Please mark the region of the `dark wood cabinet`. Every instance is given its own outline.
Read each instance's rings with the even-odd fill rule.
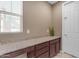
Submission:
[[[36,45],[31,47],[27,48],[27,57],[30,58],[34,57],[35,58],[45,58],[53,57],[58,54],[56,53],[59,53],[61,48],[61,39],[59,38],[54,40],[53,40],[39,44]],[[28,51],[28,49],[29,49],[29,50]]]
[[[45,47],[48,47],[49,46],[49,42],[43,42],[45,43],[37,44],[36,46],[36,50],[39,50]]]
[[[27,53],[26,51],[28,58],[35,58],[35,46],[32,46],[27,48]]]
[[[20,55],[24,54],[26,50],[26,48],[22,49],[15,51],[8,53],[5,54],[0,56],[0,58],[13,58]]]
[[[49,47],[45,47],[41,49],[36,51],[36,57],[38,57],[47,52],[49,52]]]
[[[48,58],[49,57],[48,53],[49,55],[49,52],[46,52],[44,53],[38,57],[36,58]]]
[[[49,42],[43,42],[45,43],[38,44],[34,46],[30,47],[27,48],[27,57],[30,58],[41,58],[41,57],[45,58],[49,57]]]
[[[60,52],[60,43],[59,38],[56,43],[56,54]]]
[[[29,53],[27,52],[28,59],[29,58],[35,58],[35,52],[33,51]]]
[[[50,41],[50,57],[53,57],[59,53],[61,48],[61,39],[59,37],[58,39]]]
[[[26,48],[22,49],[12,52],[5,54],[1,56],[0,57],[1,58],[12,58],[18,56],[22,54],[27,53],[26,56],[27,54],[27,58],[49,58],[53,57],[59,53],[61,49],[61,38],[58,38],[56,39],[42,43],[36,45]]]
[[[36,48],[36,56],[37,58],[41,56],[47,52],[49,52],[49,42],[46,42],[39,44],[35,46]],[[47,55],[46,57],[48,57]]]
[[[50,57],[54,57],[56,54],[55,48],[55,44],[51,44],[50,47]]]

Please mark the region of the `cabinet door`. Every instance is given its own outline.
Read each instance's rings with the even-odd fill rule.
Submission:
[[[52,57],[58,54],[56,53],[59,53],[61,48],[61,38],[58,38],[58,39],[51,41],[50,42],[50,57]]]
[[[49,42],[46,42],[36,45],[36,50],[39,50],[45,47],[48,47],[49,46]]]
[[[35,56],[35,47],[33,45],[32,47],[28,47],[27,50],[27,57],[30,58],[34,58]]]
[[[56,50],[55,52],[56,48],[55,50],[55,44],[51,44],[50,47],[50,57],[52,57],[56,55]]]
[[[45,47],[39,50],[36,50],[36,57],[38,57],[46,52],[50,51],[49,50],[49,47]],[[48,53],[48,55],[49,55],[49,54]]]
[[[60,52],[60,42],[58,38],[58,41],[55,43],[56,47],[56,54]]]
[[[35,52],[33,51],[29,53],[27,53],[27,57],[30,58],[34,58],[35,56]]]
[[[43,54],[38,57],[39,58],[49,58],[49,52],[47,52]]]

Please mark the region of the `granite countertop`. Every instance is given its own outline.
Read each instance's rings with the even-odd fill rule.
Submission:
[[[53,40],[57,38],[60,38],[60,36],[52,36],[54,37],[50,36],[46,36],[46,37],[35,38],[26,40],[16,41],[6,41],[8,42],[5,41],[1,42],[0,40],[0,55],[4,55],[3,54],[15,51],[19,49],[25,48],[38,44],[48,41]]]

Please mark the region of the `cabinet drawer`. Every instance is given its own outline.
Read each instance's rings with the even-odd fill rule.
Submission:
[[[27,48],[27,52],[31,52],[34,51],[34,46],[29,47]]]
[[[12,58],[18,56],[22,54],[24,54],[26,49],[23,49],[19,50],[12,52],[5,54],[1,56],[0,57],[1,58]]]
[[[43,48],[47,46],[49,46],[49,42],[44,42],[46,43],[43,43],[36,45],[36,48],[37,50]]]
[[[27,58],[34,58],[35,56],[35,52],[33,51],[29,53],[27,53]]]
[[[38,57],[39,58],[49,58],[49,52],[47,52],[43,54]]]
[[[51,39],[50,44],[54,44],[60,40],[58,39],[54,39],[56,40],[52,40]]]
[[[37,57],[42,54],[48,51],[49,51],[49,47],[46,47],[39,50],[36,50],[36,57]]]

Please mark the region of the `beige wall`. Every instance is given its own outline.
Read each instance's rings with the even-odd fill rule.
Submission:
[[[26,34],[27,37],[30,38],[28,37],[33,37],[46,36],[48,35],[47,29],[48,29],[51,22],[51,17],[52,19],[51,14],[52,14],[51,11],[51,6],[46,2],[24,2],[24,17],[25,29],[28,30],[29,29],[30,30],[30,34]]]
[[[49,34],[46,32],[50,24],[51,20],[51,6],[46,2],[24,2],[23,7],[24,7],[23,12],[23,24],[24,30],[23,28],[24,32],[20,33],[16,33],[10,34],[12,33],[4,34],[0,34],[0,40],[14,40],[12,41],[17,40],[21,40],[27,38],[31,37],[30,38],[32,37],[45,36]],[[30,34],[26,34],[26,30],[29,29],[30,30]]]
[[[0,40],[21,40],[27,38],[37,37],[42,36],[47,36],[48,34],[48,32],[47,31],[51,23],[51,19],[52,21],[53,26],[54,24],[55,32],[56,35],[61,35],[61,2],[58,3],[53,6],[52,5],[52,9],[51,7],[47,2],[43,2],[39,1],[41,2],[24,2],[23,5],[23,9],[24,7],[23,12],[23,29],[24,27],[23,31],[25,32],[19,33],[15,34],[17,33],[10,34],[12,33],[4,34],[0,34]],[[29,28],[30,32],[29,34],[26,33]]]
[[[61,37],[62,29],[62,2],[57,2],[56,4],[52,6],[52,23],[54,27],[55,31],[55,35],[60,35]]]

